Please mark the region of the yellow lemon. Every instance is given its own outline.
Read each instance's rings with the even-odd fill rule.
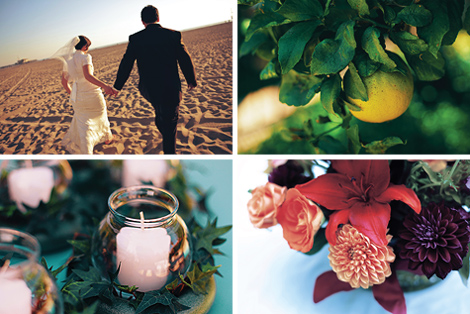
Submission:
[[[380,123],[395,119],[404,113],[407,109],[411,101],[413,94],[413,77],[407,65],[407,75],[397,72],[385,72],[378,70],[370,76],[362,78],[364,84],[366,88],[369,100],[364,102],[360,99],[354,99],[350,97],[351,85],[351,74],[349,69],[344,76],[344,90],[346,94],[348,102],[354,104],[363,110],[357,111],[351,110],[351,114],[360,120],[373,123]]]

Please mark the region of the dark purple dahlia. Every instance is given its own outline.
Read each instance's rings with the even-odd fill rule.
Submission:
[[[284,164],[277,167],[269,174],[268,181],[276,184],[280,186],[284,186],[288,188],[292,188],[298,184],[302,184],[307,182],[311,180],[312,178],[304,175],[305,169],[295,161],[289,160]]]
[[[420,214],[414,213],[406,217],[403,223],[405,228],[399,233],[400,239],[398,243],[400,250],[400,257],[408,261],[408,267],[412,270],[416,270],[421,266],[422,272],[429,278],[435,274],[443,280],[451,270],[459,270],[462,266],[462,259],[467,255],[470,238],[469,214],[462,208],[456,209],[450,208],[441,203],[441,204],[430,203],[427,207],[423,207]]]

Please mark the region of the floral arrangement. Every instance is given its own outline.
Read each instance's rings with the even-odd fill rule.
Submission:
[[[400,273],[412,273],[432,280],[437,277],[443,279],[453,270],[458,270],[465,286],[469,276],[470,215],[464,208],[470,204],[470,161],[453,161],[355,160],[311,161],[271,161],[268,182],[252,190],[252,197],[247,205],[251,222],[256,228],[268,228],[278,224],[282,226],[284,238],[292,249],[308,254],[316,254],[324,245],[329,244],[329,260],[332,270],[321,274],[315,282],[314,302],[319,302],[334,293],[358,288],[371,289],[376,300],[386,310],[395,314],[407,313]],[[326,173],[315,178],[313,169],[321,166]]]

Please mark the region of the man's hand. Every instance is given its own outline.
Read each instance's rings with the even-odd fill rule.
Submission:
[[[188,91],[190,91],[196,88],[197,86],[198,85],[188,84]]]

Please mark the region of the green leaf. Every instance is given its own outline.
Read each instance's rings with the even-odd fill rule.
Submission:
[[[326,111],[329,113],[335,114],[333,107],[334,103],[339,96],[341,89],[341,77],[337,74],[326,79],[322,82],[321,89],[321,102]]]
[[[266,80],[279,77],[276,71],[276,65],[274,62],[270,61],[261,72],[260,75],[260,79],[262,80]]]
[[[67,242],[71,244],[72,245],[75,252],[76,253],[85,253],[85,254],[90,251],[91,247],[91,241],[89,240],[68,240]]]
[[[251,53],[256,51],[258,47],[269,39],[268,35],[262,32],[257,32],[247,41],[243,42],[240,48],[240,52],[239,56],[240,58]]]
[[[420,27],[428,25],[432,20],[432,13],[422,5],[418,4],[414,4],[404,7],[399,13],[398,11],[397,17],[406,23],[412,26]]]
[[[354,61],[358,71],[358,74],[362,77],[366,77],[372,75],[377,70],[380,68],[381,64],[370,59],[370,58],[367,53],[366,54],[363,50],[359,50],[356,54]]]
[[[390,58],[385,50],[382,46],[380,40],[381,32],[376,28],[372,26],[367,28],[362,37],[362,48],[366,51],[372,61],[378,62],[384,65],[388,68],[391,69],[396,67],[395,62]]]
[[[271,11],[267,11],[264,13],[259,13],[253,17],[247,30],[246,39],[244,40],[250,40],[253,35],[258,31],[271,26],[276,26],[285,24],[291,22],[278,13]]]
[[[244,5],[248,5],[251,6],[264,1],[266,0],[237,0],[238,4]]]
[[[450,29],[449,23],[449,19],[447,7],[445,1],[422,0],[421,3],[427,7],[432,13],[433,17],[432,23],[426,26],[422,27],[418,27],[418,36],[427,42],[429,46],[429,51],[436,59],[440,48],[442,44],[443,39],[445,35]]]
[[[209,253],[214,254],[213,243],[218,237],[226,233],[231,230],[232,226],[227,226],[219,228],[216,227],[217,219],[215,219],[212,223],[209,221],[206,227],[203,230],[202,228],[196,232],[196,236],[198,240],[195,246],[196,251],[202,248],[207,250]]]
[[[408,63],[414,71],[419,80],[424,81],[431,81],[439,79],[443,77],[445,72],[445,60],[439,52],[437,55],[437,60],[430,52],[426,51],[425,53],[419,55],[407,56]]]
[[[398,145],[403,145],[407,143],[402,141],[404,140],[397,137],[388,137],[386,138],[378,141],[374,141],[370,143],[365,145],[364,147],[367,153],[376,154],[383,154],[391,147]]]
[[[346,133],[348,138],[348,144],[349,152],[353,154],[358,154],[360,151],[362,147],[361,146],[359,134],[359,126],[356,124],[346,129]]]
[[[470,34],[470,6],[466,8],[465,17],[463,23],[463,28],[468,32],[466,33]]]
[[[179,311],[188,309],[190,308],[178,302],[177,298],[172,294],[166,290],[162,292],[154,291],[146,292],[142,300],[139,304],[136,310],[135,314],[145,313],[146,310],[152,307],[161,305],[165,307],[167,311],[166,312],[172,313],[176,313]],[[162,313],[157,310],[151,313]]]
[[[355,21],[349,20],[340,25],[336,33],[336,36],[334,40],[330,39],[326,39],[320,42],[316,47],[312,56],[311,69],[311,73],[315,75],[326,74],[324,75],[334,74],[344,69],[353,58],[355,53],[356,43],[354,36],[354,29]]]
[[[462,268],[459,269],[459,273],[464,284],[464,285],[468,287],[468,283],[470,272],[470,243],[468,244],[469,250],[467,254],[463,259],[463,264]]]
[[[463,26],[462,19],[463,11],[464,13],[465,0],[447,0],[446,2],[448,11],[449,23],[449,31],[445,35],[442,42],[443,45],[452,45]]]
[[[363,101],[369,101],[367,90],[353,62],[349,62],[349,71],[345,74],[343,82],[345,91],[348,90],[348,96],[354,99],[360,99]]]
[[[286,0],[285,2],[277,12],[290,20],[295,22],[307,20],[320,17],[323,15],[323,8],[318,0]]]
[[[324,245],[328,243],[326,239],[325,232],[325,228],[320,228],[314,237],[314,240],[312,248],[309,252],[305,253],[307,255],[313,255],[320,251],[323,247]]]
[[[366,1],[367,0],[347,0],[347,1],[351,7],[352,8],[358,11],[360,16],[369,15],[370,13],[368,5]]]
[[[284,74],[291,70],[301,59],[306,45],[311,38],[316,28],[321,24],[321,20],[316,20],[312,21],[304,22],[298,24],[294,26],[281,37],[278,44],[279,46],[278,56],[282,71],[282,74]]]
[[[344,154],[346,151],[345,147],[342,142],[338,139],[330,135],[324,135],[319,138],[317,145],[325,154]]]
[[[99,272],[96,268],[92,267],[90,267],[88,271],[86,271],[78,269],[74,269],[72,270],[78,277],[84,281],[97,282],[101,281],[101,276]]]
[[[185,282],[181,275],[180,276],[184,283],[190,287],[196,294],[207,294],[206,288],[207,284],[212,276],[217,272],[217,269],[221,266],[213,266],[209,264],[203,265],[200,270],[199,266],[195,263],[193,269],[186,274],[190,281],[190,283]]]
[[[392,32],[390,35],[391,40],[396,43],[403,52],[408,55],[416,55],[424,52],[428,50],[428,46],[426,42],[418,37],[406,31],[400,32]]]
[[[310,90],[316,90],[321,83],[322,79],[313,75],[299,73],[291,69],[287,74],[283,74],[280,88],[279,99],[282,103],[295,106],[302,106],[308,104],[313,97],[315,93]]]

